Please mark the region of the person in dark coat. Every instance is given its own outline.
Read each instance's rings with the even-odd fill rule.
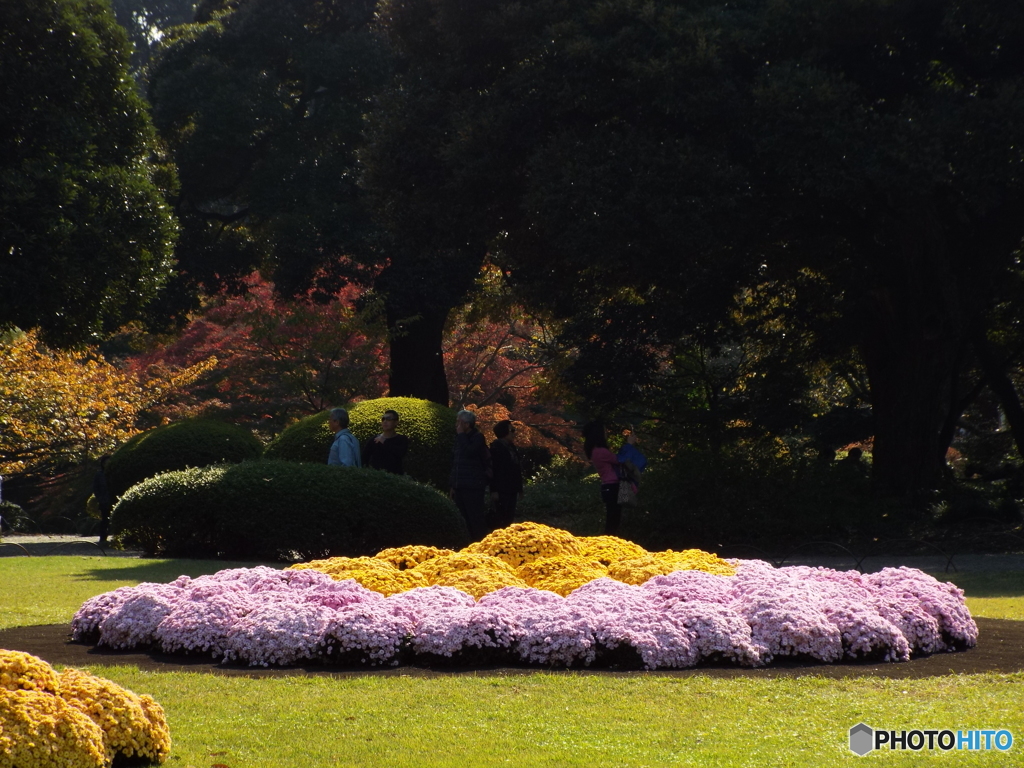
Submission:
[[[396,432],[399,416],[395,410],[386,410],[382,416],[382,429],[381,433],[367,441],[362,448],[362,465],[399,475],[404,474],[403,467],[403,460],[409,448],[409,438]]]
[[[99,544],[104,546],[107,541],[109,517],[113,504],[113,500],[109,489],[105,472],[105,467],[110,455],[105,455],[100,458],[99,468],[93,479],[93,493],[100,511]]]
[[[496,439],[491,444],[490,448],[493,476],[490,484],[492,507],[489,528],[493,530],[510,526],[514,521],[517,503],[523,494],[523,481],[520,455],[514,443],[514,428],[510,420],[497,422],[493,429]]]
[[[456,421],[456,435],[450,483],[451,496],[466,521],[471,538],[476,541],[487,535],[487,524],[485,510],[485,491],[491,476],[490,454],[483,436],[476,427],[476,415],[471,411],[463,410],[458,413]]]

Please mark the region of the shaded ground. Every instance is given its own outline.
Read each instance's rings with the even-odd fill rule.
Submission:
[[[0,631],[0,648],[28,652],[50,663],[75,666],[96,665],[132,665],[146,671],[186,671],[255,677],[308,675],[355,676],[368,674],[389,676],[486,675],[528,674],[537,671],[537,667],[503,667],[436,669],[408,666],[380,669],[342,669],[317,666],[268,669],[220,665],[206,657],[163,654],[145,651],[117,651],[71,642],[69,624],[13,628]],[[781,661],[759,670],[729,666],[706,666],[685,670],[669,670],[641,673],[674,676],[707,675],[717,677],[749,677],[767,679],[779,677],[814,675],[832,678],[857,677],[915,678],[959,674],[1024,672],[1024,621],[976,618],[980,632],[978,645],[969,651],[938,654],[901,663],[825,664],[803,664]],[[570,670],[564,674],[639,674],[612,670]]]

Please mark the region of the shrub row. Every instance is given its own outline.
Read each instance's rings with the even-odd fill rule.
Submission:
[[[109,490],[114,498],[120,496],[136,483],[163,472],[220,463],[235,463],[260,457],[263,444],[250,432],[241,426],[210,420],[198,419],[177,422],[138,434],[125,443],[110,457],[105,470]]]
[[[464,521],[451,501],[436,490],[407,478],[367,469],[329,467],[322,464],[261,460],[170,472],[147,479],[126,492],[112,512],[112,532],[123,545],[141,547],[147,554],[174,557],[223,557],[239,559],[291,560],[335,556],[359,556],[410,543],[459,549],[469,541]]]

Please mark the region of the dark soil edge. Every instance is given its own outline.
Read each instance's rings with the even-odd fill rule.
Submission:
[[[871,677],[907,679],[963,674],[1024,672],[1024,621],[978,618],[979,640],[976,647],[967,651],[937,654],[901,663],[867,663],[811,664],[780,660],[767,667],[754,669],[725,665],[708,665],[685,670],[623,671],[600,669],[545,670],[562,674],[634,675],[740,677],[768,679],[811,675],[832,678]],[[461,668],[410,666],[346,669],[310,665],[284,668],[267,668],[220,665],[207,656],[171,655],[141,650],[119,651],[71,642],[69,624],[12,628],[0,631],[0,648],[28,652],[52,664],[72,666],[133,666],[146,671],[184,671],[254,677],[317,675],[339,676],[382,675],[450,676],[455,675],[510,675],[535,673],[539,667],[465,667]]]

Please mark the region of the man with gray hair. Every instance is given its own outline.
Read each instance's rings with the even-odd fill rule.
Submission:
[[[331,466],[348,466],[361,467],[361,453],[358,441],[348,428],[349,424],[349,414],[344,408],[334,408],[329,411],[329,426],[335,434],[335,438],[331,446],[327,463]]]

